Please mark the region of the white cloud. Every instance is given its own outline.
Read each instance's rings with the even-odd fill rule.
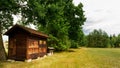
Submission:
[[[120,1],[120,0],[74,0],[74,2],[76,5],[80,2],[82,2],[84,6],[84,8],[83,8],[85,12],[86,18],[87,16],[87,21],[86,21],[84,26],[82,27],[84,27],[84,31],[87,33],[88,33],[95,29],[101,29],[105,31],[109,34],[116,34],[116,35],[120,33],[120,29],[119,31],[120,27],[120,7],[119,9],[120,3],[119,5]]]

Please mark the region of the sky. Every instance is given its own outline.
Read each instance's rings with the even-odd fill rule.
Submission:
[[[93,31],[95,29],[101,29],[108,33],[108,35],[114,35],[112,34],[118,35],[120,32],[120,6],[119,8],[120,4],[120,0],[75,0],[73,1],[75,4],[76,5],[81,2],[84,6],[83,9],[85,12],[86,13],[84,13],[87,19],[84,25],[83,24],[83,29],[85,34],[89,34],[89,32]]]

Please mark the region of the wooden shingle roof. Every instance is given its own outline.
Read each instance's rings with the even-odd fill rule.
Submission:
[[[32,34],[45,37],[46,37],[47,39],[48,35],[42,33],[33,29],[26,27],[16,24],[17,25],[15,25],[4,34],[5,35],[9,35],[14,29],[18,28],[22,29],[31,34]]]

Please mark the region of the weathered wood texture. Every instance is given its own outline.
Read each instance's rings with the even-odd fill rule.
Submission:
[[[9,36],[9,40],[8,51],[8,57],[9,59],[20,60],[35,59],[39,57],[41,57],[45,55],[46,55],[47,51],[47,42],[46,44],[47,38],[48,36],[44,34],[40,33],[40,34],[34,30],[18,25],[13,26],[9,31],[5,33],[5,34]],[[31,30],[32,32],[32,33],[30,32]],[[34,33],[35,32],[37,33]]]
[[[32,59],[38,58],[37,57],[37,56],[41,57],[45,55],[46,55],[47,51],[46,41],[47,39],[36,37],[29,36],[27,42],[28,40],[27,47],[27,59],[33,58]]]

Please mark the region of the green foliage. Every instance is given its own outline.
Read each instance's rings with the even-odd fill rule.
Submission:
[[[82,30],[82,26],[85,20],[85,19],[82,8],[84,6],[81,3],[77,6],[76,6],[71,2],[74,0],[55,0],[57,1],[53,0],[28,0],[27,3],[26,7],[24,7],[21,9],[22,15],[22,20],[24,24],[32,24],[36,25],[36,27],[39,31],[43,31],[45,33],[49,34],[50,37],[48,41],[49,41],[49,45],[55,47],[57,51],[58,50],[65,50],[69,49],[70,45],[70,41],[69,39],[73,40],[78,44],[82,38],[83,33]]]
[[[73,40],[71,40],[71,48],[78,48],[79,47],[78,43]]]
[[[106,47],[107,47],[109,43],[109,38],[106,32],[105,32],[101,30],[95,30],[89,34],[88,37],[88,45],[86,46],[91,47],[103,47],[101,48]]]
[[[0,26],[1,31],[0,32],[4,32],[2,31],[5,30],[9,28],[13,23],[13,19],[12,14],[16,12],[14,11],[18,10],[14,8],[17,8],[15,6],[17,5],[15,0],[5,0],[7,1],[1,0],[0,5],[0,20],[1,28]]]
[[[69,49],[70,47],[70,42],[68,38],[66,37],[64,37],[64,40],[60,40],[57,38],[51,35],[49,35],[48,44],[50,46],[54,47],[56,51],[64,51]]]
[[[81,2],[78,6],[75,6],[72,2],[72,0],[70,0],[66,2],[66,5],[64,9],[64,15],[66,19],[69,23],[68,35],[70,40],[72,40],[71,43],[71,47],[78,47],[78,45],[83,45],[84,38],[84,34],[82,30],[82,26],[84,23],[86,19],[84,15],[84,12],[82,8],[83,8],[83,6]]]
[[[81,37],[83,37],[80,44],[79,45],[84,47],[85,46],[89,45],[88,44],[88,40],[87,37],[89,37],[84,35]]]
[[[120,33],[116,38],[115,44],[114,47],[120,47]]]
[[[103,47],[107,47],[107,48],[114,48],[114,47],[117,48],[117,47],[120,47],[120,34],[118,36],[112,35],[108,36],[107,33],[101,30],[95,30],[89,34],[89,35],[84,38],[84,43],[83,44],[86,44],[84,46],[87,46],[87,47],[102,47],[103,48]],[[87,44],[87,45],[86,45]]]
[[[65,11],[64,9],[65,13],[64,14],[67,19],[67,20],[70,24],[69,25],[70,27],[68,31],[69,35],[69,37],[72,41],[73,40],[77,42],[81,42],[82,38],[83,40],[83,35],[84,35],[82,30],[82,26],[84,23],[86,19],[83,13],[84,12],[82,8],[83,8],[83,6],[81,2],[78,6],[74,6],[74,4],[70,1],[68,1],[66,6],[65,7]]]
[[[2,32],[2,33],[10,28],[11,25],[12,27],[13,23],[13,15],[17,15],[15,14],[20,13],[20,9],[24,7],[25,6],[21,4],[25,3],[23,2],[27,0],[1,0],[0,3],[0,24],[1,24],[0,28],[0,32]]]
[[[116,39],[115,35],[112,36],[111,34],[109,38],[109,43],[111,47],[114,47],[115,45]]]
[[[114,36],[110,36],[110,42],[109,42],[111,46],[112,47],[116,47],[114,48],[119,47],[120,47],[120,33],[118,36],[112,35]]]
[[[5,52],[5,50],[3,44],[2,33],[8,29],[8,27],[9,29],[11,25],[12,27],[13,23],[13,19],[12,15],[17,13],[19,9],[20,5],[19,7],[18,2],[20,1],[16,0],[1,0],[0,3],[0,62],[2,60],[6,60],[7,56]]]

